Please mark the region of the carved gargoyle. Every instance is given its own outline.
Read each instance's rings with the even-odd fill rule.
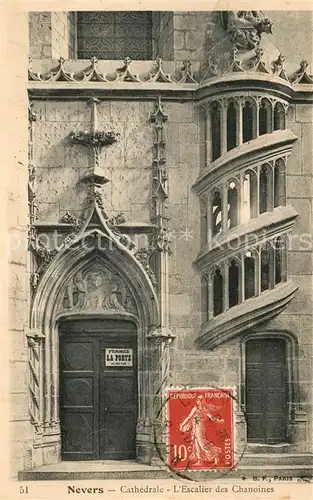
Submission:
[[[222,19],[222,23],[228,35],[233,46],[235,46],[238,50],[243,51],[251,50],[258,46],[260,42],[262,33],[272,34],[272,22],[259,11],[225,11],[221,13]]]

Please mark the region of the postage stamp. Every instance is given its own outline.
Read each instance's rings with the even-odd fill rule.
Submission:
[[[198,388],[196,389],[169,389],[167,401],[168,424],[168,465],[173,471],[222,470],[234,468],[234,452],[233,389],[229,388]]]

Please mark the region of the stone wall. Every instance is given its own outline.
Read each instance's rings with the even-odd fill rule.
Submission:
[[[293,151],[287,163],[287,203],[293,206],[299,214],[293,229],[289,243],[288,260],[288,276],[299,288],[296,295],[287,308],[275,321],[276,326],[291,332],[297,336],[299,344],[299,357],[298,361],[299,369],[301,411],[307,412],[308,420],[306,428],[304,422],[301,440],[305,449],[311,449],[312,437],[312,392],[311,388],[313,373],[313,340],[312,336],[313,314],[312,308],[313,298],[312,280],[313,266],[312,251],[313,253],[312,241],[313,227],[312,223],[313,177],[312,162],[313,158],[312,145],[312,131],[313,111],[310,105],[297,104],[290,106],[287,118],[287,127],[297,135],[298,139],[294,146]],[[298,415],[304,420],[304,415]]]
[[[78,217],[82,216],[87,195],[86,185],[81,181],[91,160],[89,151],[85,147],[71,143],[69,137],[70,131],[90,130],[91,114],[90,105],[85,101],[50,101],[34,101],[34,108],[38,115],[35,133],[35,160],[37,167],[36,175],[38,191],[37,198],[40,221],[57,222],[68,210]],[[104,150],[100,162],[105,175],[111,182],[102,188],[106,206],[114,215],[123,210],[129,221],[142,221],[146,222],[150,220],[150,207],[149,198],[151,186],[151,175],[153,140],[153,129],[150,119],[150,114],[153,110],[154,102],[116,101],[102,101],[98,107],[98,129],[103,130],[112,130],[120,134],[118,141]]]
[[[28,180],[28,140],[27,99],[26,80],[28,61],[27,43],[28,33],[28,19],[26,13],[11,12],[6,15],[4,23],[6,29],[4,63],[8,73],[3,85],[5,112],[9,118],[6,122],[4,142],[7,154],[5,165],[5,173],[3,180],[6,191],[6,207],[7,237],[6,241],[8,265],[8,322],[7,329],[3,331],[10,347],[9,355],[2,366],[6,366],[9,358],[9,379],[2,372],[3,380],[9,380],[10,403],[10,430],[9,435],[11,440],[10,453],[10,475],[15,476],[18,470],[29,467],[28,451],[31,447],[32,429],[29,421],[28,406],[28,370],[27,347],[25,332],[28,324],[29,310],[29,284],[27,246],[28,214],[27,184]],[[4,274],[7,270],[1,269]]]
[[[61,57],[67,58],[74,58],[75,54],[76,27],[74,21],[75,17],[74,13],[68,12],[29,12],[29,23],[30,27],[29,34],[29,56],[34,59],[45,58],[52,58],[57,59]]]
[[[187,59],[197,65],[205,59],[205,51],[210,43],[210,27],[212,24],[213,12],[175,12],[174,19],[174,60],[181,64],[181,62]]]

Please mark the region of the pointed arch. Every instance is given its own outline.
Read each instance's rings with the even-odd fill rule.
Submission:
[[[41,394],[39,404],[40,419],[43,424],[43,429],[53,427],[55,432],[56,446],[60,448],[59,407],[59,333],[58,328],[60,320],[69,319],[79,319],[95,317],[103,319],[127,320],[135,324],[137,331],[138,359],[138,419],[149,419],[149,410],[147,394],[153,390],[149,385],[150,381],[147,375],[150,364],[150,343],[147,336],[159,326],[159,309],[157,296],[148,275],[143,267],[128,248],[122,245],[106,225],[98,214],[103,224],[101,229],[89,229],[86,223],[78,236],[73,239],[69,245],[62,248],[50,264],[40,282],[34,297],[31,313],[31,324],[33,329],[40,332],[43,337],[41,348],[41,355],[42,363],[40,377]],[[125,284],[131,295],[132,300],[135,305],[133,312],[129,312],[126,308],[109,308],[95,311],[91,310],[75,311],[66,310],[63,304],[65,288],[77,273],[87,271],[95,265],[110,272],[114,272]]]

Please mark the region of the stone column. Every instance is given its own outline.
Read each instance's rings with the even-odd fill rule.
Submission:
[[[152,449],[151,460],[151,464],[161,464],[167,463],[167,417],[166,410],[167,400],[166,389],[168,385],[168,381],[170,366],[170,354],[169,347],[175,337],[169,329],[163,328],[159,328],[150,334],[148,338],[150,342],[151,364],[151,373],[150,371],[151,382],[150,386],[153,391],[151,399],[151,451]]]
[[[28,350],[29,378],[28,388],[29,390],[29,412],[32,425],[33,424],[36,434],[42,434],[43,401],[42,366],[42,344],[44,337],[40,332],[31,329],[26,332],[27,341],[29,349]]]
[[[212,125],[210,108],[210,104],[207,104],[205,111],[205,157],[206,167],[208,167],[212,161]]]

